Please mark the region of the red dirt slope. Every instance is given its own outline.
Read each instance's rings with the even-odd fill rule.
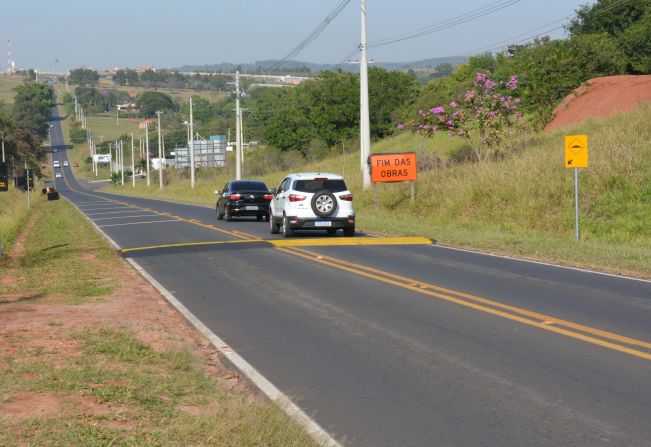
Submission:
[[[554,130],[578,123],[588,118],[602,118],[635,108],[645,101],[651,101],[651,74],[641,76],[617,76],[597,78],[587,81],[587,86],[580,87],[566,97],[554,113],[554,117],[547,126],[545,130]]]

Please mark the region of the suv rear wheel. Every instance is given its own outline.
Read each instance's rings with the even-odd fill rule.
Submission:
[[[322,217],[327,217],[334,213],[337,206],[337,202],[336,198],[332,192],[326,190],[322,190],[315,193],[311,201],[311,206],[313,211],[317,216]]]

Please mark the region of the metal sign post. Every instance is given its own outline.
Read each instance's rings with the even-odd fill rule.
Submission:
[[[579,214],[579,197],[578,174],[578,168],[586,168],[588,165],[588,139],[587,135],[570,135],[565,137],[565,167],[570,168],[574,170],[574,174],[575,206],[575,237],[578,242],[580,239]]]

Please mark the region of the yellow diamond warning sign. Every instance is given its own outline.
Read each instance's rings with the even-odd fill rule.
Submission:
[[[565,137],[565,168],[584,168],[588,166],[588,139],[587,135],[570,135]]]

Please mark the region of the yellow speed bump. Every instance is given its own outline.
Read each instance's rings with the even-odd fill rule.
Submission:
[[[339,237],[337,238],[320,238],[298,239],[288,239],[270,240],[266,241],[277,247],[324,246],[355,246],[390,245],[428,245],[433,243],[430,239],[422,237],[360,237],[346,238]]]
[[[347,238],[339,237],[341,238],[320,238],[298,239],[279,239],[275,240],[261,239],[242,239],[222,241],[208,241],[166,244],[137,247],[124,248],[120,250],[121,254],[159,249],[187,247],[194,247],[252,243],[265,243],[277,247],[292,247],[345,246],[398,245],[427,245],[433,243],[430,239],[419,237],[369,237]]]

